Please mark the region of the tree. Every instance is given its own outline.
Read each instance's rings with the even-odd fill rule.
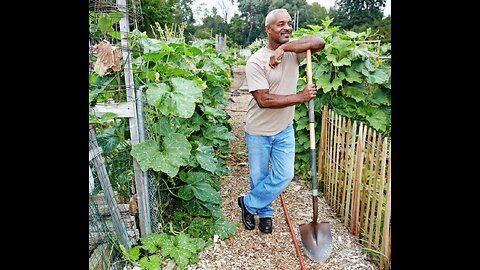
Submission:
[[[300,14],[299,19],[299,26],[305,25],[305,22],[308,21],[309,15],[308,11],[310,7],[306,1],[307,0],[272,0],[274,1],[266,0],[238,0],[238,5],[239,9],[242,13],[242,18],[245,18],[248,23],[249,29],[247,38],[245,44],[250,44],[250,42],[259,38],[265,38],[266,34],[264,30],[265,24],[265,18],[268,12],[271,10],[279,8],[286,8],[292,18],[297,11]]]
[[[212,6],[211,14],[206,16],[203,20],[203,24],[196,29],[195,34],[196,38],[207,39],[212,38],[215,34],[219,34],[223,35],[228,33],[228,25],[221,16],[217,14],[217,8]]]
[[[321,25],[323,20],[327,17],[327,12],[326,8],[322,6],[319,3],[315,2],[313,3],[312,3],[311,7],[308,8],[305,22],[302,24],[298,24],[300,25],[304,28],[309,25]]]
[[[151,28],[152,26],[154,27],[156,22],[162,26],[169,25],[176,23],[176,15],[178,12],[177,6],[180,2],[180,0],[144,0],[141,2],[142,18],[141,22],[138,27],[141,32],[146,32],[148,36],[153,37],[153,32]]]
[[[338,8],[336,17],[334,17],[334,24],[338,25],[347,30],[351,29],[355,26],[359,26],[364,24],[371,25],[376,21],[382,20],[383,16],[383,10],[386,4],[386,0],[337,0],[336,5]]]
[[[237,44],[242,45],[247,45],[249,44],[245,44],[245,38],[248,34],[248,25],[247,21],[241,18],[239,14],[236,14],[231,18],[230,23],[230,27],[228,35],[229,36],[231,41]]]
[[[242,17],[245,18],[248,24],[248,34],[245,40],[244,44],[249,44],[258,37],[265,37],[264,30],[264,21],[265,17],[268,12],[269,0],[238,0],[238,6],[239,10],[242,14]]]

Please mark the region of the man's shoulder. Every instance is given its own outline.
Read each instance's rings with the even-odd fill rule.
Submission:
[[[260,63],[264,62],[269,58],[267,50],[266,50],[262,47],[250,56],[247,61],[247,64],[256,63]]]

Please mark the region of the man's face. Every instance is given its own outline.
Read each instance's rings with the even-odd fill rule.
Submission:
[[[273,19],[270,24],[266,26],[266,30],[269,35],[270,39],[278,43],[282,44],[288,42],[290,39],[292,31],[292,26],[291,28],[292,21],[291,16],[286,12],[278,12],[274,14]]]

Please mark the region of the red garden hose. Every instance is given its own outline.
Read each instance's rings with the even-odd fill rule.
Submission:
[[[306,270],[302,254],[296,238],[295,235],[291,222],[288,212],[283,194],[283,191],[280,195],[282,203],[283,208],[286,218],[295,247],[297,255],[299,259],[301,267],[302,270]]]

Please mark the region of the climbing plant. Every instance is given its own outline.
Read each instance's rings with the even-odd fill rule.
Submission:
[[[328,105],[330,109],[338,114],[354,120],[360,121],[386,136],[390,136],[391,126],[391,67],[389,59],[390,53],[390,44],[384,44],[379,47],[377,43],[369,43],[368,39],[371,34],[370,30],[358,33],[342,30],[339,26],[329,27],[333,20],[327,17],[320,26],[309,25],[310,29],[300,29],[294,33],[293,38],[297,38],[307,35],[317,35],[325,40],[325,48],[319,52],[312,55],[312,71],[313,83],[319,88],[315,102],[315,119],[320,119],[323,106]],[[296,170],[301,177],[307,177],[309,173],[309,134],[308,103],[296,105],[295,120],[295,129],[297,142],[296,147],[296,158],[300,161],[295,163]],[[296,91],[301,91],[306,85],[306,65],[304,62],[300,68],[300,76]],[[318,143],[320,134],[316,132],[316,142]],[[321,126],[316,120],[315,125],[317,129]]]

